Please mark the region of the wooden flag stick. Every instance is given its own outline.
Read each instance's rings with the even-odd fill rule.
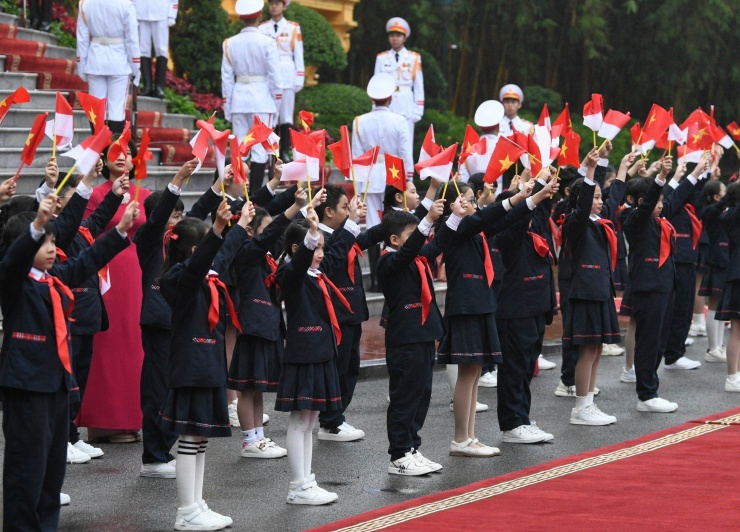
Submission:
[[[598,151],[600,151],[606,144],[609,140],[610,139],[605,139],[603,143],[598,147]]]
[[[669,141],[668,144],[668,155],[671,156],[672,146],[672,141]]]
[[[136,202],[138,202],[139,192],[141,183],[141,179],[136,179],[136,187],[135,191],[134,200]]]
[[[363,200],[363,204],[367,202],[367,198],[369,187],[370,180],[377,160],[371,165],[371,166],[366,183],[365,188]]]
[[[221,178],[221,186],[222,198],[223,202],[227,202],[226,198],[224,182],[223,183],[223,178]],[[230,219],[227,223],[229,227],[231,226],[231,222]],[[137,181],[137,188],[138,186],[138,179]]]
[[[559,165],[556,175],[556,181],[558,181],[560,180],[559,176],[560,174],[561,168]],[[552,193],[550,197],[551,200],[554,197],[555,193]]]
[[[593,135],[593,141],[594,147],[597,147],[596,131],[592,131]]]
[[[455,179],[453,178],[451,178],[452,182],[453,182],[453,186],[454,186],[457,192],[458,196],[461,196],[461,193],[459,188],[457,184]]]
[[[354,166],[352,165],[350,166],[352,181],[355,197],[357,194],[357,188],[355,175]]]
[[[404,211],[408,211],[407,198],[406,192],[404,189],[403,194],[403,199],[404,207]]]
[[[53,136],[52,154],[52,158],[56,158],[55,157],[57,142],[57,136],[55,133]]]
[[[312,203],[312,194],[311,187],[310,176],[307,175],[307,191],[309,203]]]
[[[449,182],[449,178],[445,183],[442,194],[441,198],[445,199],[447,189]]]
[[[246,179],[243,184],[244,188],[245,196],[246,201],[248,202],[250,201],[249,197],[247,184]]]
[[[12,179],[14,182],[17,181],[18,178],[20,174],[21,170],[24,165],[24,163],[22,160],[17,171]]]
[[[59,193],[69,179],[76,168],[76,165],[74,165],[65,176],[59,184],[56,189],[55,192],[56,195],[59,195]],[[20,167],[19,170],[20,172]]]

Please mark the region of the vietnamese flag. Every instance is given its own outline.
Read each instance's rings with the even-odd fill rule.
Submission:
[[[130,122],[126,121],[124,129],[119,138],[110,146],[107,156],[108,156],[108,160],[112,162],[117,160],[122,153],[125,159],[128,154],[128,144],[131,137]]]
[[[668,129],[673,120],[669,112],[657,104],[653,104],[649,114],[644,124],[642,132],[642,142],[643,144],[649,141],[656,141],[660,138],[664,131]]]
[[[695,122],[689,125],[687,133],[687,145],[690,151],[700,151],[712,149],[713,144],[713,140],[708,123],[702,124]]]
[[[352,160],[352,165],[355,171],[355,181],[365,183],[370,181],[371,173],[374,166],[377,162],[380,152],[380,146],[375,146],[360,156]]]
[[[307,133],[310,131],[310,127],[314,122],[314,114],[308,111],[302,110],[299,113],[299,118],[301,122],[304,132]]]
[[[558,159],[558,165],[561,166],[571,165],[576,167],[580,166],[579,148],[581,139],[575,131],[571,130],[564,135],[560,153]]]
[[[583,112],[583,121],[584,125],[593,131],[599,131],[603,121],[603,95],[595,93],[591,96],[591,100],[584,105]]]
[[[415,165],[415,169],[419,172],[420,178],[423,180],[429,177],[442,181],[448,181],[452,167],[454,163],[456,153],[458,144],[456,142],[433,157]]]
[[[549,114],[547,103],[545,103],[542,110],[538,121],[538,125],[546,127],[549,132],[552,128],[552,126]]]
[[[521,147],[525,149],[528,145],[528,134],[519,131],[514,127],[512,126],[512,135],[508,137],[509,140]]]
[[[91,136],[84,140],[78,145],[63,153],[62,156],[71,158],[75,160],[75,166],[78,172],[84,175],[88,174],[95,166],[100,156],[100,154],[110,142],[112,137],[111,131],[105,126],[101,131]]]
[[[484,176],[484,182],[492,184],[511,166],[517,161],[526,150],[511,141],[506,137],[501,137],[495,147]]]
[[[240,152],[241,156],[247,156],[252,147],[267,141],[270,135],[273,131],[260,120],[259,116],[255,116],[253,126],[241,141],[240,144]]]
[[[726,126],[726,127],[732,137],[733,138],[740,141],[740,126],[734,121],[730,123]]]
[[[87,116],[89,121],[93,124],[94,132],[99,132],[105,125],[106,103],[106,98],[100,99],[83,92],[77,92],[77,97],[83,110]]]
[[[442,147],[436,144],[433,126],[433,124],[430,124],[421,147],[417,165],[437,155],[442,151]],[[467,128],[466,130],[466,139],[467,137]]]
[[[391,186],[397,189],[401,192],[404,192],[406,188],[405,173],[404,164],[401,158],[386,153],[385,156],[386,178],[386,185]]]
[[[476,131],[468,124],[465,132],[463,142],[461,148],[461,155],[466,153],[470,151],[473,145],[477,143],[480,139],[480,137]]]
[[[146,161],[152,160],[152,154],[149,148],[150,139],[149,132],[149,128],[145,128],[143,132],[137,156],[133,158],[132,162],[134,166],[134,175],[137,180],[141,180],[147,178],[147,168]]]
[[[487,137],[481,138],[466,151],[463,152],[459,157],[458,164],[460,165],[464,164],[468,157],[475,155],[484,155],[487,151],[488,148]]]
[[[532,177],[536,179],[542,170],[543,166],[541,151],[540,147],[536,141],[535,137],[531,134],[528,136],[527,151],[526,155],[528,156],[529,167]]]
[[[37,149],[44,137],[45,123],[48,113],[45,112],[37,115],[33,125],[27,137],[21,156],[21,160],[25,165],[30,166],[33,162],[35,155]]]
[[[270,151],[277,155],[277,151],[279,147],[280,137],[271,129],[266,125],[268,131],[267,136],[264,140],[261,140],[261,144],[265,150]],[[260,124],[264,125],[258,115],[255,115],[254,120],[254,125]]]
[[[630,112],[625,113],[627,114],[611,109],[605,115],[601,126],[598,131],[597,135],[600,137],[611,141],[630,120]]]
[[[22,103],[26,103],[30,101],[30,96],[27,90],[23,87],[20,87],[0,102],[0,125],[13,104]]]
[[[553,130],[555,126],[561,126],[562,130],[561,134],[564,135],[572,130],[572,122],[570,117],[569,106],[566,101],[565,106],[553,124]]]
[[[242,158],[239,152],[239,143],[237,138],[232,135],[229,140],[231,165],[234,177],[234,183],[239,184],[246,183],[246,172]]]

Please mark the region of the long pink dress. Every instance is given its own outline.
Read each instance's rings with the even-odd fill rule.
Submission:
[[[111,287],[103,296],[110,323],[109,330],[94,335],[92,363],[85,393],[78,419],[78,426],[126,431],[140,429],[142,425],[142,415],[140,407],[140,377],[144,354],[141,339],[139,320],[142,301],[141,282],[141,272],[136,253],[136,247],[132,244],[112,260],[109,266]],[[86,210],[85,219],[89,216],[112,188],[112,181],[107,181],[94,189]],[[132,238],[136,231],[146,220],[143,207],[128,234]],[[122,218],[126,206],[123,202],[107,229],[113,229]],[[140,206],[150,194],[149,190],[141,188],[138,199]],[[134,190],[133,185],[130,194],[133,199]]]

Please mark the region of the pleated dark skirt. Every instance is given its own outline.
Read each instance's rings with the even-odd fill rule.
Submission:
[[[617,260],[616,267],[613,273],[613,279],[615,290],[620,291],[624,291],[629,284],[629,278],[628,267],[626,258],[622,258]]]
[[[724,289],[715,315],[715,319],[723,321],[732,320],[740,320],[740,280],[733,280],[725,283]]]
[[[718,297],[721,296],[725,283],[726,268],[722,268],[712,265],[708,265],[704,273],[698,295],[710,297],[714,296]]]
[[[341,393],[335,357],[328,362],[302,364],[286,363],[282,366],[277,392],[275,410],[287,412],[299,410],[334,411],[342,409]]]
[[[239,334],[228,373],[227,388],[240,391],[247,390],[256,390],[264,392],[273,392],[277,391],[284,349],[282,340],[272,341],[256,336]]]
[[[160,411],[157,422],[161,428],[180,434],[193,435],[207,437],[231,437],[231,432],[225,386],[210,388],[196,387],[169,388],[165,402]]]
[[[563,342],[564,346],[569,347],[607,343],[620,343],[621,335],[614,299],[610,298],[605,301],[595,301],[575,299],[571,299],[564,319]]]
[[[446,330],[438,349],[437,362],[444,364],[499,364],[503,362],[494,313],[475,315],[458,315],[444,318]]]

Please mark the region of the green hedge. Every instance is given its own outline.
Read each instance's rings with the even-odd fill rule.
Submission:
[[[315,86],[305,88],[296,95],[296,113],[301,110],[313,112],[315,116],[314,129],[326,129],[330,136],[339,139],[339,129],[341,125],[350,125],[355,116],[369,112],[372,107],[372,102],[364,90],[354,86],[335,83],[322,83]]]
[[[326,67],[341,70],[347,66],[347,58],[340,40],[326,19],[316,11],[312,9],[293,2],[285,13],[286,19],[300,23],[304,46],[304,64],[319,67]],[[268,19],[269,13],[263,18]]]

